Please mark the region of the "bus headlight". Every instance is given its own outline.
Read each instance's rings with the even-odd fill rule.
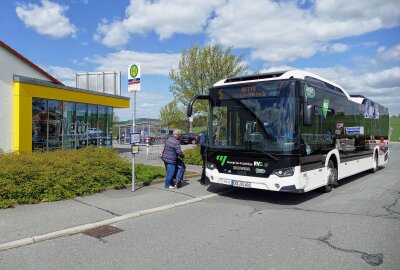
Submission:
[[[214,164],[210,162],[206,162],[206,167],[211,170],[215,169],[216,168],[215,164]]]
[[[278,169],[274,170],[273,173],[274,174],[280,177],[285,177],[292,176],[294,173],[294,168],[292,167],[288,167],[290,168],[286,168]]]

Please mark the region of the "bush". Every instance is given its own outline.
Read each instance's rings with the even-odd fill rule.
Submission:
[[[195,147],[184,150],[183,152],[185,156],[184,160],[185,164],[198,165],[202,165],[202,159],[200,153],[200,147],[201,146],[197,145]]]
[[[203,126],[201,127],[194,127],[192,128],[192,132],[198,134],[204,132],[206,129],[207,131],[207,126]]]
[[[126,185],[131,183],[132,171],[132,165],[122,160],[118,154],[114,150],[107,148],[87,148],[78,150],[64,150],[49,152],[26,154],[0,154],[0,208],[5,208],[24,203],[37,203],[43,201],[53,201],[71,198],[78,196],[89,195],[103,190],[108,187],[119,188],[125,188]],[[150,182],[155,179],[164,177],[165,173],[163,168],[145,165],[141,164],[137,164],[135,168],[136,175],[135,182]]]

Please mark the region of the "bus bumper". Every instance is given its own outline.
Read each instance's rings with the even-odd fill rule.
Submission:
[[[276,175],[270,175],[268,178],[260,177],[245,176],[221,173],[216,169],[211,170],[207,168],[206,171],[206,176],[211,183],[216,183],[225,185],[230,186],[248,188],[261,189],[265,190],[286,192],[297,193],[305,193],[304,187],[300,185],[300,167],[295,167],[294,173],[292,176],[280,177]]]

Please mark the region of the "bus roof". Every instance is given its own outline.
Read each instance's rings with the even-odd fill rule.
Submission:
[[[329,88],[336,92],[340,92],[345,95],[348,99],[353,101],[359,103],[358,99],[354,100],[350,96],[347,91],[337,84],[330,81],[315,74],[306,71],[300,70],[287,70],[285,71],[281,71],[265,73],[258,74],[254,75],[242,76],[224,79],[214,84],[214,87],[224,86],[247,82],[251,82],[270,81],[286,79],[297,79],[319,81],[325,84]]]

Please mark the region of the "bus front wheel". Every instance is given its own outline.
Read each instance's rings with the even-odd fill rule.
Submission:
[[[327,168],[328,170],[328,179],[327,184],[323,187],[323,191],[326,193],[331,192],[334,184],[337,183],[337,179],[338,175],[337,174],[337,170],[332,160],[329,160]]]
[[[376,173],[377,172],[379,168],[378,163],[378,156],[376,152],[375,152],[373,156],[373,167],[371,171],[372,173]]]

